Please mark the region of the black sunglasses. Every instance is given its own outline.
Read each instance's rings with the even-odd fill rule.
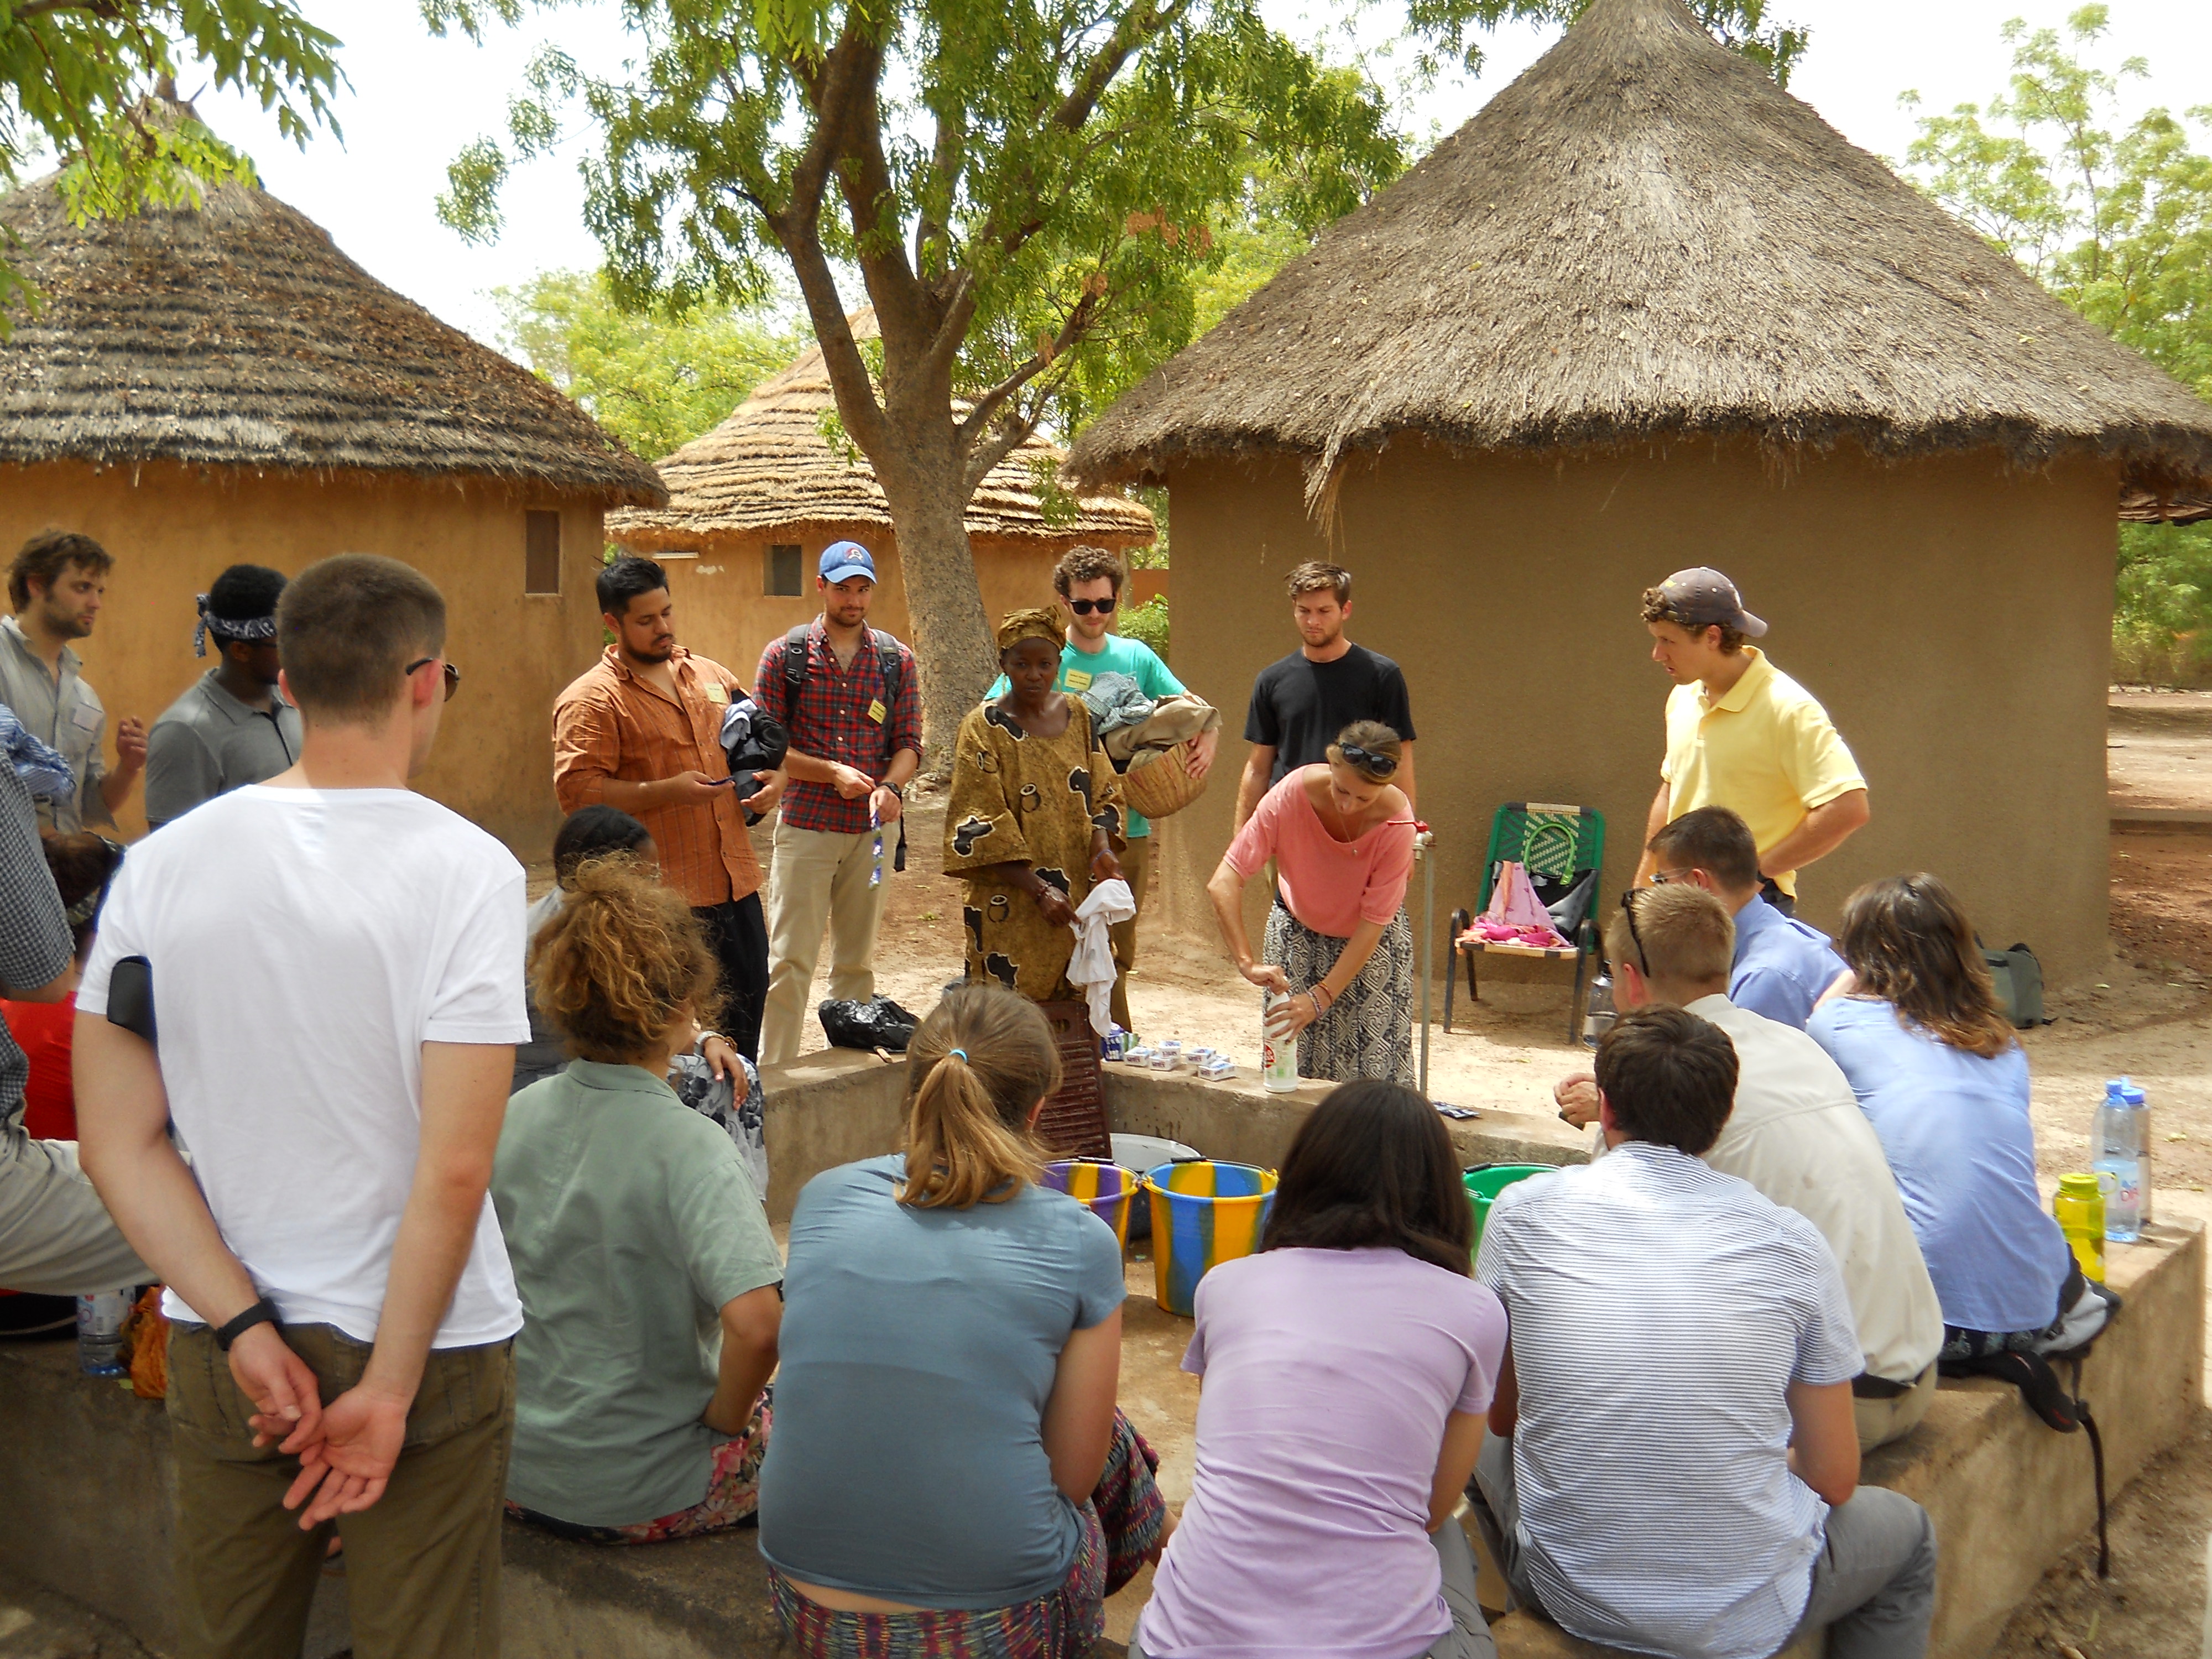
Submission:
[[[1337,750],[1345,762],[1374,779],[1386,779],[1394,775],[1400,763],[1398,757],[1372,751],[1355,744],[1340,744]]]
[[[1632,888],[1621,893],[1621,908],[1626,918],[1630,934],[1636,949],[1639,968],[1647,981],[1651,977],[1651,972],[1638,927],[1634,902],[1640,889]]]
[[[461,672],[456,665],[449,661],[443,665],[444,700],[450,701],[457,690],[461,678]],[[438,660],[435,656],[422,658],[409,665],[403,672],[403,677],[410,677],[422,667]]]
[[[1078,616],[1088,616],[1096,613],[1103,615],[1113,612],[1116,607],[1117,599],[1113,596],[1101,599],[1072,599],[1067,602],[1072,611]]]

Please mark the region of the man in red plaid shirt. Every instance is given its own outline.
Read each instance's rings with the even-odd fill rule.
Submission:
[[[769,901],[769,975],[759,1056],[762,1065],[787,1065],[799,1055],[811,982],[826,922],[833,941],[830,997],[866,1002],[875,994],[872,957],[889,871],[884,848],[896,841],[903,788],[920,764],[922,725],[915,661],[907,646],[866,625],[877,575],[872,556],[857,543],[841,540],[822,553],[817,579],[824,609],[797,642],[786,635],[766,647],[756,677],[754,699],[790,736],[786,767],[790,780],[774,836]],[[803,674],[795,693],[790,683],[793,645],[804,652]],[[897,665],[886,684],[887,658]]]

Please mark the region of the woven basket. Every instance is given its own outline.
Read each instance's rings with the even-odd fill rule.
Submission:
[[[1206,779],[1191,777],[1185,769],[1190,750],[1190,740],[1185,739],[1142,767],[1133,768],[1121,776],[1121,794],[1127,805],[1151,819],[1161,819],[1179,811],[1198,799],[1204,793]]]

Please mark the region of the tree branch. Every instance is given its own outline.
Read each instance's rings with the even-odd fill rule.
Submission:
[[[1032,354],[1012,375],[982,393],[957,429],[957,442],[978,459],[998,441],[982,441],[982,434],[1007,401],[1061,357],[1085,334],[1097,313],[1099,295],[1087,290],[1066,316],[1048,349]],[[1034,430],[1037,420],[1033,416],[1027,421],[1027,429],[1002,447],[978,472],[974,459],[969,462],[970,489],[1017,443]]]

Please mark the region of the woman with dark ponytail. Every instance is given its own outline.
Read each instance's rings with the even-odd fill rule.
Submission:
[[[994,985],[953,988],[917,1030],[908,1049],[905,1151],[823,1172],[800,1194],[790,1230],[776,1431],[761,1480],[761,1541],[777,1607],[800,1653],[818,1657],[967,1652],[1015,1659],[1086,1656],[1103,1626],[1103,1601],[1158,1553],[1170,1524],[1152,1474],[1158,1461],[1115,1407],[1124,1285],[1120,1248],[1111,1230],[1082,1204],[1036,1184],[1042,1157],[1030,1132],[1060,1071],[1049,1030],[1032,1003]]]

